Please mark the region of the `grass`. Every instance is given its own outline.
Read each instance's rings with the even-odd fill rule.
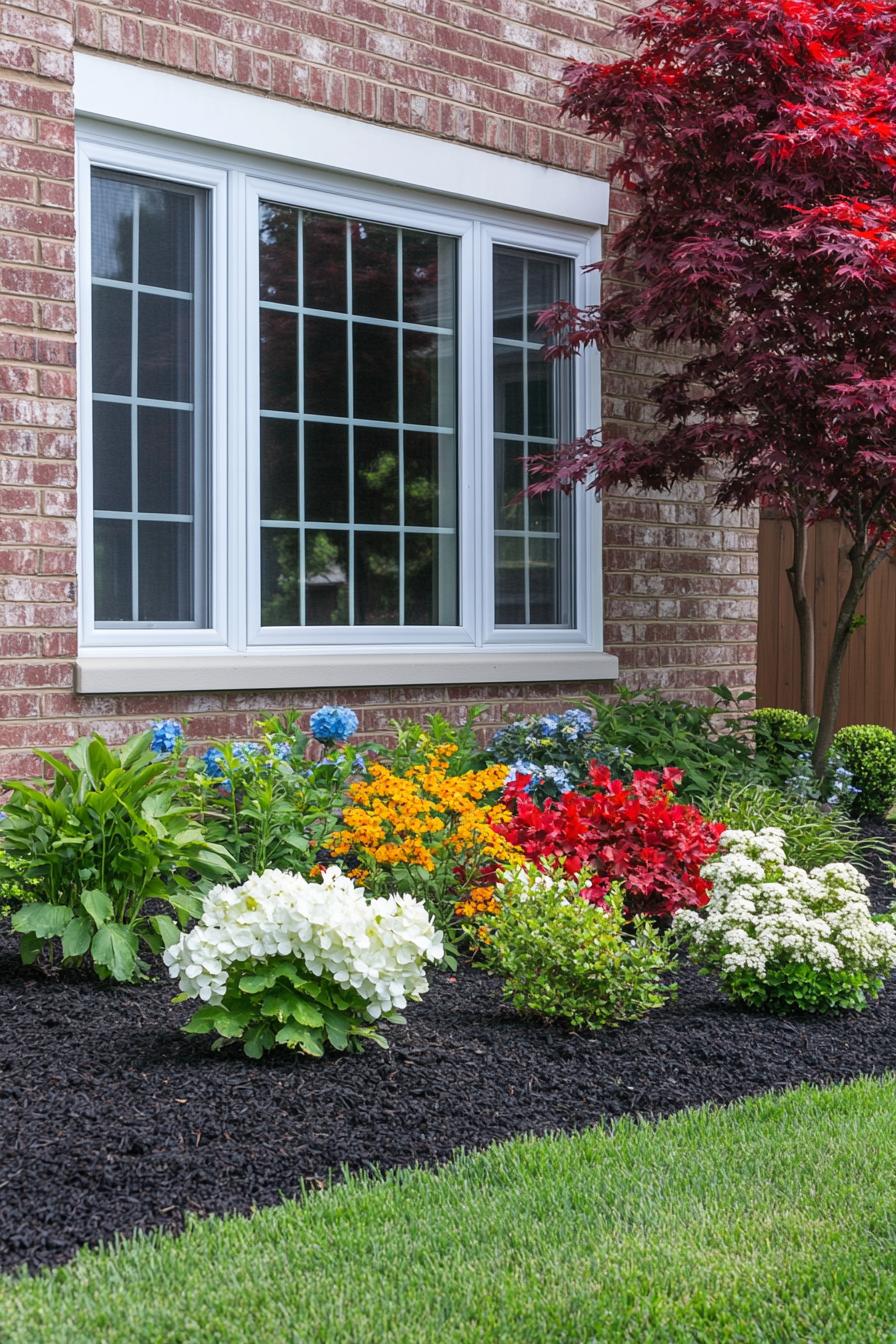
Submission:
[[[611,1133],[598,1129],[573,1137],[515,1140],[442,1168],[351,1180],[303,1200],[243,1217],[191,1221],[180,1237],[152,1233],[103,1250],[82,1251],[67,1266],[35,1277],[0,1280],[0,1341],[7,1344],[396,1344],[747,1344],[892,1344],[896,1336],[896,1079],[749,1100],[729,1109],[688,1111],[655,1125],[622,1123]]]

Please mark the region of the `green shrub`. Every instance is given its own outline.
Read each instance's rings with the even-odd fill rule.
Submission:
[[[643,917],[625,920],[623,887],[615,883],[608,892],[606,909],[585,899],[579,894],[587,878],[569,879],[556,870],[541,873],[533,865],[506,873],[497,890],[501,910],[487,919],[486,964],[503,978],[503,995],[520,1012],[545,1019],[557,1019],[574,1028],[592,1030],[643,1017],[650,1010],[663,1004],[676,988],[667,978],[673,963],[670,939]]]
[[[169,913],[147,915],[144,908],[149,900],[164,900],[181,924],[198,911],[193,872],[210,877],[228,876],[233,871],[226,855],[208,840],[175,800],[178,785],[171,757],[160,757],[151,750],[151,732],[132,738],[122,749],[112,749],[98,733],[66,750],[67,762],[42,751],[35,754],[53,770],[49,787],[13,781],[3,786],[11,791],[0,825],[0,880],[18,882],[41,896],[16,909],[11,924],[20,937],[20,953],[25,964],[35,961],[43,946],[53,955],[60,939],[63,960],[80,965],[88,953],[99,976],[128,982],[147,969],[139,956],[141,942],[156,953],[179,933]]]
[[[750,717],[754,729],[756,758],[769,782],[778,787],[784,786],[792,776],[796,764],[804,759],[813,749],[816,732],[816,723],[806,715],[791,709],[769,707],[756,710]]]
[[[888,728],[878,725],[850,725],[842,729],[834,736],[833,749],[840,756],[851,773],[853,785],[858,791],[852,803],[851,810],[855,816],[886,817],[896,800],[896,735]]]
[[[753,762],[746,721],[736,712],[738,703],[749,696],[744,693],[737,697],[725,687],[711,687],[717,698],[713,705],[701,706],[663,697],[658,693],[635,693],[620,687],[617,702],[613,704],[599,696],[589,697],[588,703],[595,720],[594,739],[604,747],[612,747],[624,752],[627,765],[631,770],[661,771],[665,766],[674,766],[684,771],[684,779],[678,791],[681,800],[699,805],[717,788],[721,780],[737,781],[752,776]]]
[[[807,870],[835,862],[857,863],[872,848],[879,847],[878,842],[863,838],[857,824],[838,809],[822,811],[813,800],[802,800],[769,785],[749,783],[723,787],[705,803],[705,816],[732,829],[758,831],[772,827],[784,830],[789,859],[794,864]]]

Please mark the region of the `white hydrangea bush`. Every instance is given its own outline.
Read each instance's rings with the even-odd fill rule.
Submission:
[[[756,831],[727,829],[720,838],[719,850],[702,870],[712,884],[711,899],[703,912],[679,911],[673,925],[701,970],[717,975],[726,994],[735,1001],[780,1012],[795,1009],[818,1012],[838,1008],[864,1009],[896,966],[896,931],[891,916],[873,916],[867,896],[868,881],[853,865],[841,861],[808,871],[788,864],[785,833],[776,827]]]
[[[192,1032],[217,1032],[221,1039],[241,1039],[247,1054],[256,1057],[277,1043],[320,1056],[327,1044],[341,1050],[369,1039],[385,1044],[373,1025],[381,1020],[402,1021],[400,1011],[428,990],[425,966],[444,957],[442,940],[423,904],[412,896],[398,895],[368,900],[363,889],[333,865],[315,881],[274,869],[250,876],[240,887],[215,886],[207,893],[198,922],[162,954],[170,975],[178,980],[182,998],[198,999],[201,1005],[185,1029]]]

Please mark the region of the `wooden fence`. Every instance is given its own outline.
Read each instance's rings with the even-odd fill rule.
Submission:
[[[887,561],[879,568],[870,583],[860,610],[866,622],[852,635],[845,665],[839,724],[874,722],[896,729],[896,563]],[[765,517],[760,525],[758,671],[757,702],[762,706],[799,707],[798,634],[786,572],[792,557],[792,531],[786,520]],[[844,538],[836,522],[825,522],[812,529],[807,574],[809,591],[814,593],[816,626],[817,674],[816,694],[820,696],[824,664],[829,650],[839,602],[848,580]]]

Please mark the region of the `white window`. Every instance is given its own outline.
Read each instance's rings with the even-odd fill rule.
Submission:
[[[613,660],[600,656],[599,507],[585,494],[526,497],[527,460],[597,421],[597,363],[546,363],[536,315],[556,299],[590,300],[594,280],[582,269],[597,257],[595,231],[585,227],[199,144],[91,123],[80,127],[79,268],[81,403],[81,689],[145,689],[460,681],[613,675]]]

